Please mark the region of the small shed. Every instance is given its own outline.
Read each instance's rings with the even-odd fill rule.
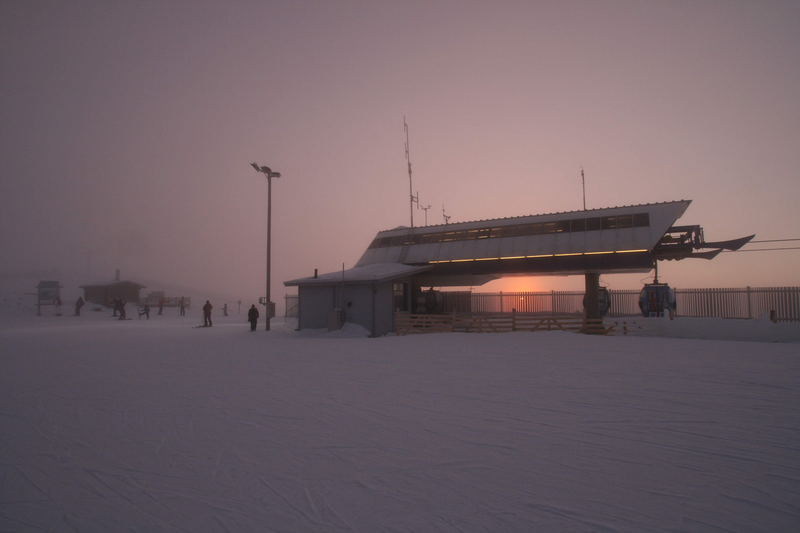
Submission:
[[[84,299],[89,302],[107,306],[110,306],[114,300],[120,299],[126,302],[131,303],[138,304],[140,300],[140,290],[146,287],[144,285],[130,281],[115,281],[107,283],[93,284],[80,286],[84,291]]]
[[[372,336],[383,335],[394,330],[394,310],[407,310],[411,296],[409,288],[412,276],[430,269],[430,266],[414,266],[397,263],[371,264],[312,277],[297,279],[285,282],[284,286],[297,286],[299,298],[298,329],[320,329],[328,327],[332,315],[339,313],[343,321],[359,324],[369,331]]]
[[[57,313],[61,304],[60,291],[62,287],[58,281],[40,281],[37,285],[37,315],[41,315],[41,305],[52,305],[57,307]]]

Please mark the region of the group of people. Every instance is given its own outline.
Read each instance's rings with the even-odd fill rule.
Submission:
[[[112,317],[116,317],[119,316],[118,320],[126,320],[127,318],[125,306],[126,304],[125,300],[121,299],[112,299],[112,308],[113,310]]]
[[[119,317],[119,320],[126,320],[127,318],[125,307],[126,303],[123,299],[116,298],[112,300],[112,317]],[[202,307],[203,315],[203,327],[212,327],[213,325],[211,314],[213,307],[208,299]],[[248,321],[251,327],[251,331],[255,331],[260,314],[254,303],[248,311]],[[149,304],[145,303],[144,307],[140,307],[138,313],[140,319],[144,315],[149,321],[150,315],[150,308]],[[81,310],[85,303],[83,298],[79,297],[75,304],[75,316],[80,316]],[[180,316],[186,315],[184,298],[180,298]],[[227,303],[223,305],[223,312],[224,316],[228,316],[228,308]],[[159,304],[158,314],[161,315],[163,311],[163,299]]]
[[[211,317],[211,312],[213,307],[209,300],[207,300],[202,309],[204,322],[202,327],[210,327],[213,325]],[[248,312],[248,320],[251,327],[251,331],[255,331],[257,326],[257,322],[260,315],[258,310],[253,303]],[[224,316],[228,316],[227,309],[227,304],[223,304],[223,310]]]

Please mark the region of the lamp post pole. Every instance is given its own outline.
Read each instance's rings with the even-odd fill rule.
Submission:
[[[250,164],[256,171],[265,175],[267,182],[267,230],[266,253],[266,285],[265,318],[265,331],[270,331],[271,311],[272,308],[271,303],[270,279],[271,265],[271,178],[279,178],[282,174],[272,171],[268,166],[260,166],[255,163]]]

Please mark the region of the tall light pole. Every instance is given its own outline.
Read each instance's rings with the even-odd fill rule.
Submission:
[[[281,177],[280,172],[274,172],[269,166],[260,166],[254,162],[250,164],[256,171],[265,175],[267,182],[267,230],[266,253],[266,275],[265,330],[269,332],[270,328],[271,313],[270,284],[271,254],[271,179]]]

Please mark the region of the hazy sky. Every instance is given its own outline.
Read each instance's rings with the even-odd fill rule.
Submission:
[[[800,238],[800,3],[795,1],[423,2],[66,1],[0,0],[0,136],[2,273],[57,267],[78,272],[89,280],[110,279],[118,266],[126,278],[156,279],[247,298],[264,292],[266,183],[248,164],[253,160],[284,173],[273,185],[273,294],[283,294],[282,281],[353,265],[378,230],[408,224],[408,185],[404,155],[403,114],[410,125],[415,184],[432,223],[441,223],[442,203],[456,221],[581,209],[580,165],[586,169],[589,208],[689,198],[695,201],[680,222],[702,224],[710,241],[758,233],[757,239]],[[721,254],[716,260],[663,263],[662,278],[679,287],[800,284],[800,250],[778,252]],[[507,280],[483,288],[536,290],[583,285],[582,277]],[[637,288],[644,275],[603,277],[611,288]]]

